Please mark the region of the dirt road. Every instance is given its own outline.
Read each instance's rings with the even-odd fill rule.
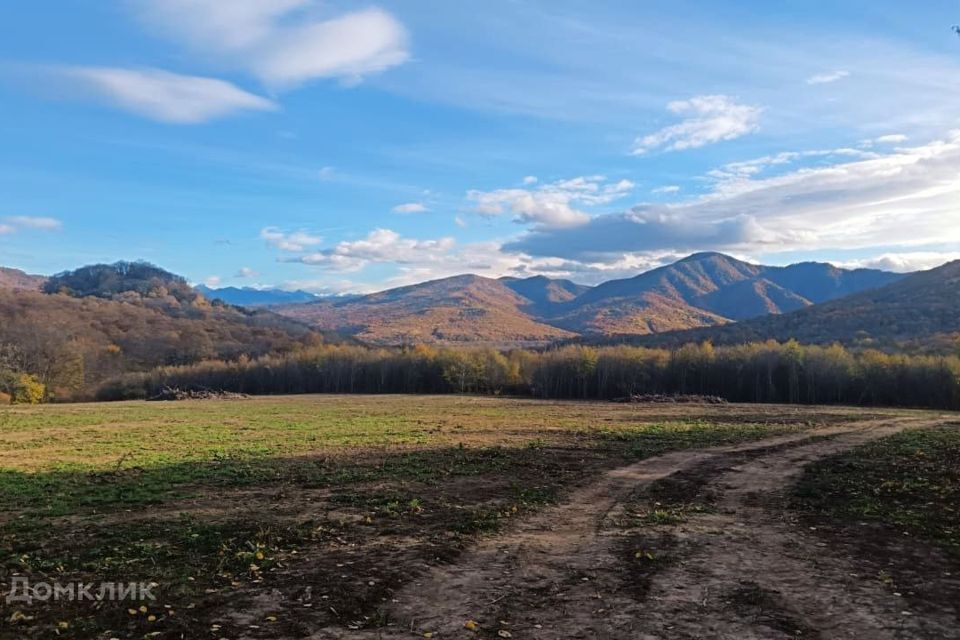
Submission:
[[[839,426],[732,447],[671,453],[610,472],[596,482],[573,493],[566,502],[538,513],[501,535],[483,540],[453,564],[431,568],[394,597],[390,612],[391,626],[374,631],[323,630],[315,638],[470,637],[641,639],[664,638],[960,638],[958,609],[949,603],[929,607],[919,615],[843,545],[830,545],[807,527],[801,527],[784,511],[783,494],[806,464],[903,429],[937,424],[929,418],[904,417]],[[677,506],[685,509],[683,517],[670,517]],[[644,522],[636,520],[637,511],[646,514]]]

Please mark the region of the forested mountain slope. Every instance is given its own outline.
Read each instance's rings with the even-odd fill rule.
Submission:
[[[784,340],[793,338],[803,343],[819,344],[838,343],[860,346],[923,348],[941,350],[953,348],[960,333],[960,260],[931,270],[912,274],[891,284],[779,316],[766,316],[723,327],[676,332],[636,339],[638,343],[653,346],[671,346],[693,341],[711,340],[716,344],[731,344],[769,339]]]
[[[194,363],[207,359],[226,359],[286,352],[320,341],[319,335],[306,326],[265,311],[251,311],[207,300],[179,277],[152,266],[138,263],[119,263],[115,265],[96,265],[49,278],[44,292],[0,287],[0,370],[22,371],[34,375],[62,397],[82,392],[110,376],[129,371],[146,370],[162,365]]]
[[[337,331],[374,344],[443,343],[474,342],[505,345],[547,343],[556,339],[594,335],[609,336],[654,334],[674,330],[719,325],[768,314],[780,314],[898,280],[901,275],[873,270],[842,270],[828,264],[804,263],[787,267],[771,267],[747,263],[719,253],[701,253],[631,278],[609,281],[594,287],[544,277],[491,279],[473,275],[452,277],[345,300],[328,300],[276,308],[278,312],[330,331]]]

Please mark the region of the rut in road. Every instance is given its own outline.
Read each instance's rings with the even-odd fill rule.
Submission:
[[[414,637],[429,633],[439,638],[472,635],[463,628],[467,620],[479,622],[481,635],[524,638],[786,638],[897,638],[956,637],[956,611],[920,618],[903,614],[904,604],[878,582],[862,579],[852,559],[834,553],[810,533],[790,525],[770,502],[811,462],[910,427],[933,426],[937,419],[901,417],[827,428],[735,446],[669,453],[609,472],[598,481],[573,493],[565,503],[541,511],[502,535],[482,540],[454,564],[433,568],[399,592],[392,601],[390,627],[370,631],[322,630],[312,638],[369,638]],[[645,528],[643,534],[610,526],[632,496],[666,478],[681,478],[720,494],[714,509],[677,524]],[[654,565],[666,547],[678,561],[649,575],[633,575],[625,555],[638,547],[655,549]]]

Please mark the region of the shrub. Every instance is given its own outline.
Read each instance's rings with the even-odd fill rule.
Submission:
[[[46,393],[46,386],[31,374],[7,372],[0,374],[0,393],[12,399],[12,403],[19,404],[38,404],[42,402]]]

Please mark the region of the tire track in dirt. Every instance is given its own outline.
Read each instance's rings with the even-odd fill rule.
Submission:
[[[794,525],[783,510],[783,491],[797,479],[806,464],[910,427],[934,426],[940,421],[903,419],[866,430],[856,430],[834,439],[782,450],[735,466],[714,481],[721,494],[716,513],[703,515],[678,528],[676,535],[688,545],[700,545],[700,551],[658,576],[635,638],[692,638],[711,637],[734,638],[870,638],[874,640],[908,638],[958,638],[957,608],[914,616],[905,601],[887,589],[875,575],[864,574],[864,565],[855,558],[836,552],[820,539]]]
[[[311,638],[335,638],[452,637],[477,637],[463,626],[468,619],[479,622],[479,637],[554,638],[769,638],[806,637],[842,638],[846,637],[895,638],[952,637],[942,628],[939,635],[923,635],[940,623],[902,616],[903,602],[856,574],[852,560],[834,556],[807,532],[793,530],[780,514],[766,506],[812,461],[907,428],[937,424],[930,418],[901,417],[832,427],[727,447],[681,451],[654,457],[607,473],[599,480],[573,493],[565,503],[545,510],[521,522],[502,535],[484,539],[452,565],[432,567],[394,596],[390,610],[391,626],[367,631],[324,629]],[[682,524],[653,527],[647,532],[667,537],[681,554],[676,564],[661,569],[641,596],[631,587],[634,580],[621,555],[628,533],[604,525],[633,493],[680,472],[696,475],[700,470],[705,484],[722,493],[717,512],[699,515]]]

